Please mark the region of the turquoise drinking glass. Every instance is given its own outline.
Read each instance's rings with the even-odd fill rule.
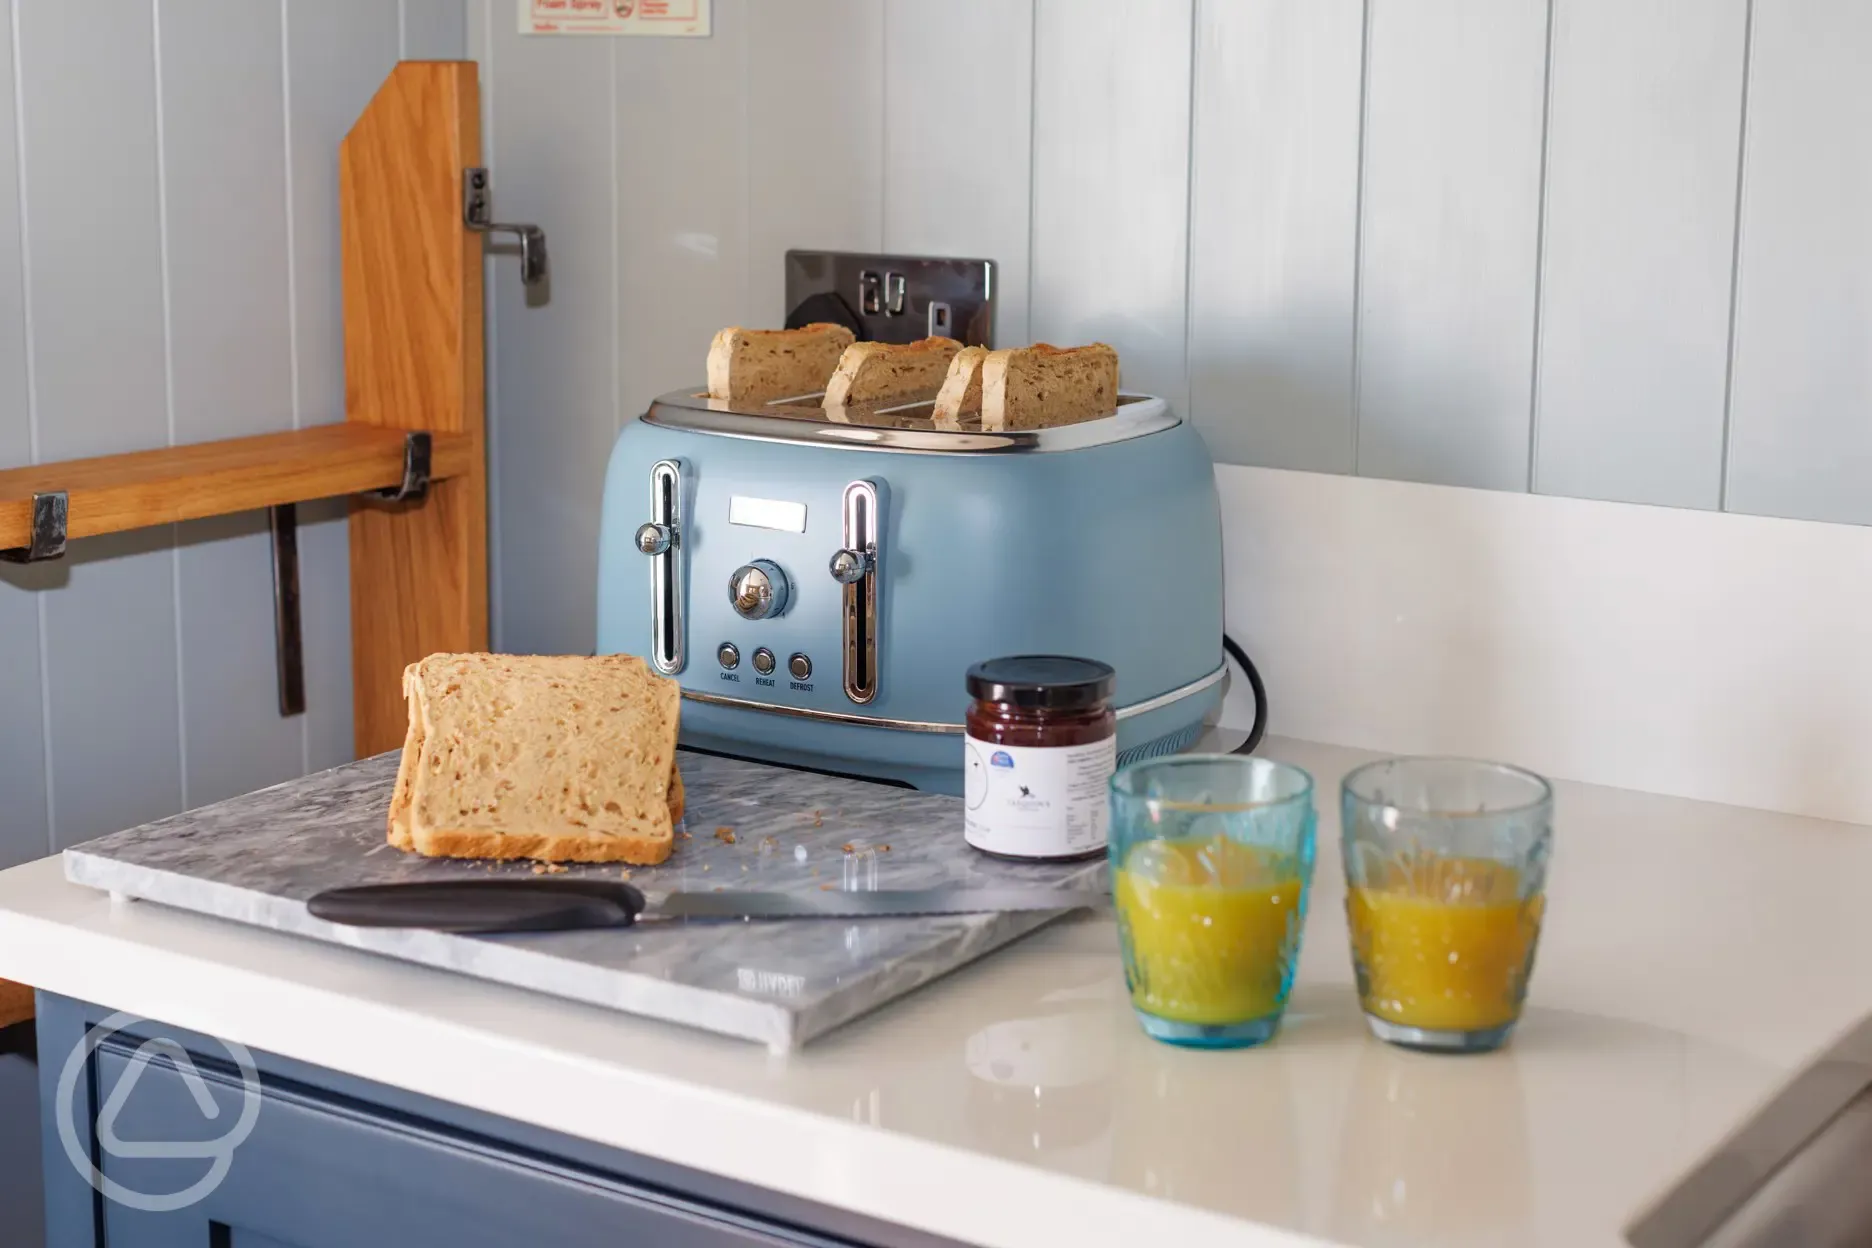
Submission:
[[[1267,1041],[1276,1033],[1292,986],[1314,866],[1316,824],[1312,778],[1302,769],[1269,760],[1235,755],[1185,755],[1140,762],[1118,771],[1110,783],[1109,860],[1126,977],[1134,1010],[1147,1034],[1168,1043],[1205,1048],[1245,1047]]]

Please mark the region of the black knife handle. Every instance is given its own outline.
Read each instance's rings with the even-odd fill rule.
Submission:
[[[488,879],[464,881],[421,881],[331,889],[316,894],[306,902],[311,915],[329,922],[355,927],[416,928],[457,933],[534,932],[630,926],[645,907],[646,899],[638,889],[622,881],[574,880]]]

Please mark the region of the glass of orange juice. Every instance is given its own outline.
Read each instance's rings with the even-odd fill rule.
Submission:
[[[1275,1034],[1291,988],[1314,864],[1316,820],[1311,776],[1298,768],[1264,759],[1232,755],[1186,755],[1137,763],[1119,771],[1111,780],[1108,849],[1126,978],[1134,1010],[1147,1034],[1169,1043],[1206,1048],[1242,1047],[1265,1042]]]
[[[1342,833],[1352,951],[1361,1003],[1373,1034],[1395,1044],[1442,1051],[1487,1051],[1506,1042],[1521,1014],[1543,917],[1545,876],[1552,843],[1553,797],[1550,784],[1535,773],[1503,764],[1460,759],[1394,758],[1368,764],[1346,775],[1342,785]]]

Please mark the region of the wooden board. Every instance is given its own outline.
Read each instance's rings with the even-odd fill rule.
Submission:
[[[462,171],[481,162],[476,65],[468,62],[404,62],[395,68],[340,147],[340,195],[347,415],[352,423],[466,435],[474,449],[465,473],[437,485],[421,503],[381,504],[354,498],[350,519],[355,744],[361,757],[398,745],[407,726],[399,682],[402,667],[430,652],[487,649],[487,594],[481,238],[462,226]]]
[[[365,425],[328,425],[214,442],[53,463],[0,471],[0,550],[28,544],[32,494],[62,490],[68,493],[68,537],[74,539],[388,487],[402,481],[403,437],[399,431]],[[432,447],[432,477],[454,477],[478,469],[479,441],[460,435],[437,434]]]
[[[0,1027],[10,1026],[33,1018],[35,1014],[34,991],[31,987],[0,979]]]

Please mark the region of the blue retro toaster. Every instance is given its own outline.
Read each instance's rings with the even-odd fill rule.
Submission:
[[[1060,428],[1015,432],[936,428],[927,402],[829,420],[814,397],[739,405],[684,391],[663,396],[620,432],[608,465],[599,545],[597,651],[642,654],[683,688],[682,743],[754,759],[908,782],[923,789],[959,794],[963,781],[964,672],[979,659],[1050,652],[1103,660],[1115,669],[1120,762],[1187,747],[1219,700],[1224,673],[1221,533],[1212,464],[1199,433],[1159,398],[1125,394],[1112,416]]]

